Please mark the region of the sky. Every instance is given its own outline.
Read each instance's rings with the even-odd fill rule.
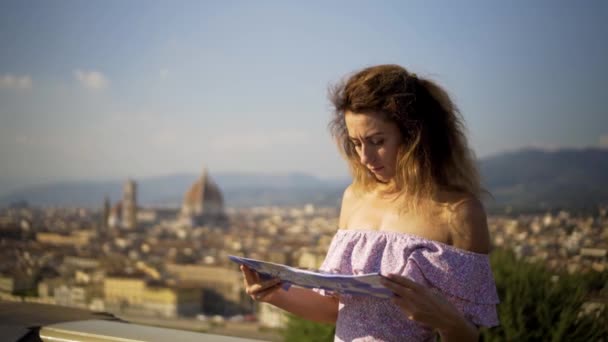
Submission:
[[[608,147],[608,115],[606,106],[608,71],[608,1],[521,1],[499,2],[477,1],[308,1],[57,1],[1,1],[0,11],[0,194],[24,186],[64,181],[141,178],[178,173],[199,173],[205,166],[210,173],[230,171],[276,173],[303,172],[323,178],[341,178],[349,174],[326,127],[332,115],[327,95],[328,87],[361,68],[376,64],[394,63],[442,85],[454,99],[465,119],[470,146],[479,158],[528,147],[550,149],[563,148]]]

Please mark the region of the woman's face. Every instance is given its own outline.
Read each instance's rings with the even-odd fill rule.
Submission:
[[[383,120],[381,115],[373,113],[356,113],[349,111],[345,111],[345,120],[349,139],[353,144],[360,160],[361,164],[371,171],[379,181],[385,183],[390,181],[395,176],[397,156],[399,148],[402,143],[402,138],[401,133],[397,125],[391,122]]]

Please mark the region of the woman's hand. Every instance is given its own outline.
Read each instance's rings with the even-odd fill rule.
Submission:
[[[405,277],[393,274],[389,274],[387,278],[382,279],[382,284],[394,293],[393,302],[400,307],[409,319],[423,324],[436,329],[443,334],[451,334],[454,332],[462,333],[466,331],[473,333],[477,333],[477,329],[469,322],[465,318],[454,305],[447,301],[447,299],[437,292],[431,290]]]
[[[277,292],[281,287],[281,282],[279,278],[273,278],[269,280],[262,281],[258,273],[243,264],[240,268],[244,276],[244,284],[246,293],[255,301],[265,302],[269,302],[276,296]]]

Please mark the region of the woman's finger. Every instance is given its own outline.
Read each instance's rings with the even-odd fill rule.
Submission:
[[[249,285],[251,285],[257,283],[256,279],[255,274],[250,268],[244,265],[241,265],[240,269],[244,275],[247,287]]]
[[[413,320],[426,325],[433,325],[428,320],[429,316],[421,306],[419,302],[417,303],[418,296],[414,296],[400,297],[393,297],[392,301],[396,305],[401,309],[409,320]]]
[[[255,280],[255,283],[261,283],[260,275],[259,274],[256,270],[252,270],[252,273]]]
[[[277,289],[280,284],[280,282],[270,282],[272,283],[267,283],[263,285],[259,284],[254,285],[249,288],[247,292],[249,293],[252,298],[253,299],[257,300],[264,297],[268,294],[274,291],[275,287]]]
[[[397,295],[401,297],[404,297],[409,296],[413,294],[413,292],[411,289],[404,286],[398,283],[394,282],[390,280],[382,280],[381,283],[387,288]]]
[[[265,298],[276,290],[280,288],[281,283],[278,283],[266,288],[258,291],[252,294],[252,298],[256,300],[264,300]]]
[[[395,274],[389,274],[387,277],[389,281],[391,281],[415,291],[420,291],[425,289],[425,287],[405,277]]]
[[[413,314],[415,310],[415,306],[411,303],[410,299],[406,297],[393,297],[392,299],[393,303],[400,307],[405,313],[407,315],[409,319],[413,319]]]
[[[249,290],[252,294],[260,291],[264,291],[265,289],[275,285],[281,281],[277,278],[275,278],[264,282],[253,284],[249,286]]]

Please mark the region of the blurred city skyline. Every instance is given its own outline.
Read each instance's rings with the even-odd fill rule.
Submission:
[[[608,68],[607,24],[608,4],[602,1],[513,3],[493,4],[477,1],[464,4],[408,2],[261,3],[241,2],[151,2],[5,1],[0,4],[0,162],[0,192],[35,183],[74,180],[101,180],[200,171],[204,165],[213,172],[303,172],[326,178],[346,177],[347,167],[339,155],[326,127],[331,115],[326,89],[349,73],[372,64],[397,63],[444,86],[460,108],[467,124],[471,146],[479,158],[524,147],[557,148],[608,147],[608,116],[603,105]]]

